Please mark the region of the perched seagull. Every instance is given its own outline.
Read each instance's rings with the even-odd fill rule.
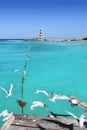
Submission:
[[[84,130],[85,126],[84,123],[87,122],[87,120],[85,118],[87,115],[87,110],[85,110],[85,111],[80,117],[79,119],[75,114],[74,114],[68,111],[66,111],[68,114],[72,116],[78,121],[79,125],[79,130]]]
[[[40,101],[34,101],[31,106],[30,109],[33,110],[34,108],[35,107],[39,107],[37,106],[45,108],[47,107],[46,104],[45,104]]]
[[[6,93],[7,97],[6,95],[7,98],[11,96],[12,94],[13,84],[11,82],[9,93],[5,88],[1,87],[0,88],[2,90]]]
[[[5,119],[2,120],[5,121],[9,119],[13,114],[12,112],[10,113],[9,114],[7,110],[4,110],[4,111],[0,113],[0,118],[1,116]]]
[[[47,96],[49,97],[49,95],[46,91],[42,90],[36,90],[35,94],[36,93],[43,93]]]

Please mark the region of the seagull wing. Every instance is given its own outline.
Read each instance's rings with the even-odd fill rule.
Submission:
[[[65,111],[70,115],[74,117],[74,118],[78,120],[78,117],[74,114],[68,111]]]
[[[2,120],[4,121],[9,120],[7,119],[11,118],[12,114],[13,115],[12,111],[9,115],[9,112],[7,116],[4,116],[6,117]]]
[[[11,93],[13,88],[13,84],[11,82],[9,93]]]
[[[43,93],[47,96],[49,97],[49,94],[45,91],[40,91]]]
[[[51,102],[55,102],[56,98],[56,96],[53,97],[49,99]]]
[[[49,95],[46,91],[42,90],[36,90],[35,93],[43,93],[47,96],[49,96]]]
[[[38,101],[33,101],[32,105],[33,104],[37,104]]]
[[[62,99],[69,100],[69,97],[65,95],[60,96],[59,94],[58,97],[58,98],[64,100]]]
[[[38,106],[41,104],[44,104],[40,101],[35,101],[31,104],[33,105]]]
[[[2,87],[0,87],[1,91],[2,89],[8,96],[8,93],[6,89]]]
[[[34,101],[31,106],[30,109],[34,110],[32,109],[35,107],[39,107],[37,106],[44,107],[44,103],[43,103],[40,101]]]
[[[85,110],[82,115],[81,114],[80,120],[83,120],[87,115],[87,110]]]
[[[60,95],[54,94],[54,96],[48,100],[51,100],[49,101],[55,102],[56,99],[60,99]]]
[[[3,117],[7,115],[8,114],[7,110],[5,110],[0,113],[0,117],[3,116]]]
[[[86,121],[85,117],[87,116],[87,110],[85,110],[83,114],[80,116],[79,123],[79,127],[82,129],[84,126],[84,122]]]
[[[34,106],[35,108],[38,102],[37,101],[33,101],[31,106],[30,109],[33,110],[34,108]]]
[[[51,98],[55,96],[56,95],[55,92],[51,92]]]
[[[65,95],[61,96],[62,95],[57,95],[55,94],[50,100],[50,101],[55,102],[56,99],[61,100],[69,100],[69,97]]]

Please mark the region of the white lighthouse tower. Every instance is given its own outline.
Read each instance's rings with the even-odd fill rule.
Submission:
[[[40,41],[42,41],[42,28],[40,28],[40,33],[39,38],[40,36]]]

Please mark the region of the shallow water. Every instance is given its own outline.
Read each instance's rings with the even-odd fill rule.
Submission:
[[[27,104],[24,108],[24,113],[27,114],[44,116],[48,116],[49,114],[50,113],[42,108],[38,107],[33,110],[30,110],[30,107],[33,101],[39,101],[37,100],[44,102],[48,106],[51,111],[61,114],[66,114],[66,110],[73,112],[78,115],[80,115],[83,110],[82,108],[78,107],[72,107],[69,102],[64,100],[60,101],[58,100],[54,103],[49,101],[49,98],[45,95],[41,93],[37,94],[33,93],[38,89],[43,90],[45,90],[51,95],[52,92],[63,95],[74,95],[79,98],[83,101],[87,102],[87,49],[87,42],[41,42],[34,42],[12,41],[1,41],[0,44],[0,87],[4,87],[8,91],[12,82],[14,86],[12,94],[13,93],[12,97],[6,98],[6,94],[1,90],[0,91],[0,112],[4,110],[4,109],[8,109],[9,112],[20,113],[21,113],[21,109],[17,102],[17,100],[22,100],[26,102],[27,102]],[[25,77],[24,86],[24,97],[23,100],[21,96],[22,78],[22,74],[26,60],[27,56],[28,50],[30,51],[30,55],[26,70],[27,73]],[[16,68],[19,71],[15,72]]]

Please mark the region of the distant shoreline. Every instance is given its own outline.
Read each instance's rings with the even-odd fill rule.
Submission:
[[[40,40],[36,38],[34,39],[0,39],[0,41],[17,41],[30,42],[87,42],[87,38],[86,40],[80,39],[79,40],[75,39],[70,39],[72,40],[68,39],[46,39]]]

